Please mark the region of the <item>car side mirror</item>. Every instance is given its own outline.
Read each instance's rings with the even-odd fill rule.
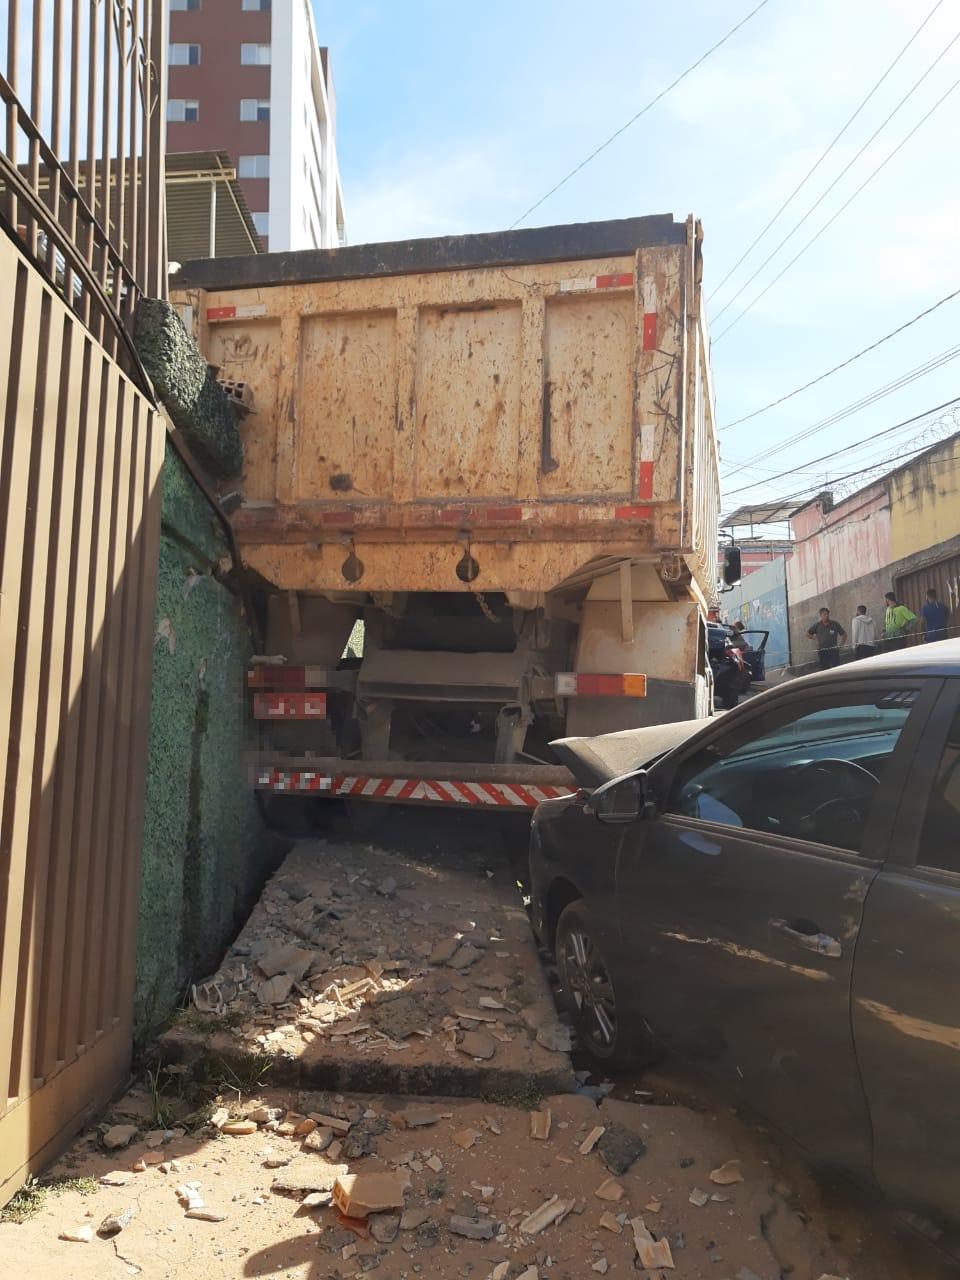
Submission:
[[[739,583],[742,577],[742,560],[741,549],[736,546],[728,546],[725,550],[724,558],[723,581],[726,586],[733,586]]]
[[[606,783],[594,791],[584,810],[601,822],[610,825],[631,823],[655,815],[655,805],[649,795],[646,771],[640,770],[635,773],[618,778]]]

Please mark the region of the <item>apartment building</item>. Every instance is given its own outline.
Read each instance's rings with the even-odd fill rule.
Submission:
[[[310,0],[170,0],[167,149],[169,153],[215,151],[229,154],[264,248],[277,251],[335,247],[345,242],[343,206],[336,147],[336,102],[328,50],[319,47]]]

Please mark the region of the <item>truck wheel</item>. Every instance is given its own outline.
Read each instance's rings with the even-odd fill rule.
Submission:
[[[598,935],[585,904],[580,899],[567,906],[561,914],[557,927],[555,947],[561,998],[574,1023],[579,1043],[597,1060],[609,1066],[627,1067],[649,1064],[661,1056],[660,1052],[642,1033],[641,1029],[623,1025],[622,1005],[618,998],[617,988],[598,940]]]

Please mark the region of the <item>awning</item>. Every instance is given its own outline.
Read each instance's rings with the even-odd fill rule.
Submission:
[[[224,152],[167,153],[165,182],[168,249],[168,258],[171,263],[183,263],[198,258],[252,255],[262,253],[262,246],[230,156]]]

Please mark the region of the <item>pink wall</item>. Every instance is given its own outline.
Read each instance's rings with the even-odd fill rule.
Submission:
[[[882,483],[863,490],[825,513],[819,499],[797,513],[790,524],[795,543],[795,553],[787,563],[788,597],[792,606],[817,595],[824,596],[834,588],[880,570],[891,563],[891,535],[889,499],[886,484]]]

